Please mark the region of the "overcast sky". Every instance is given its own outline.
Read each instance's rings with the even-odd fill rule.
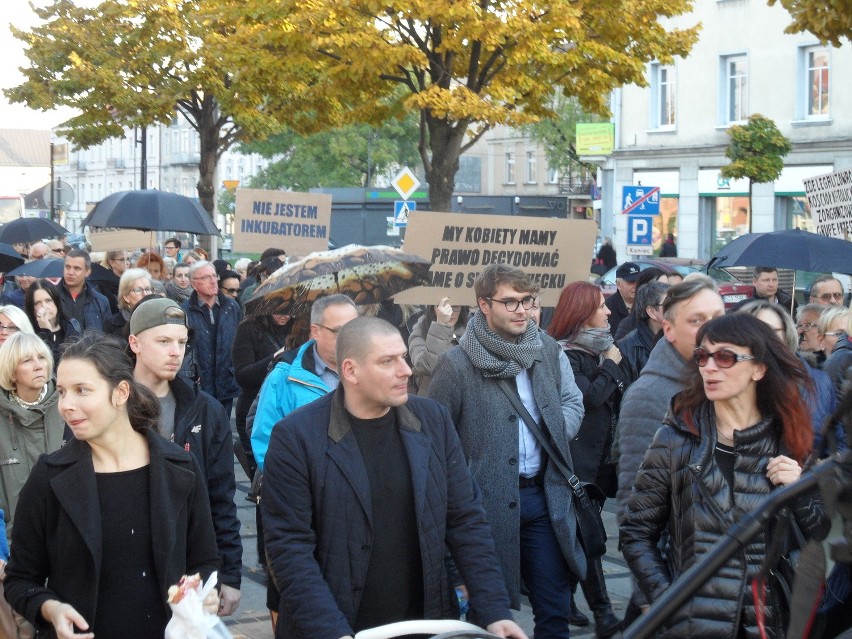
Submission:
[[[10,23],[19,28],[30,28],[36,23],[37,17],[32,11],[27,0],[3,0],[2,18],[0,18],[0,50],[3,56],[3,62],[0,66],[0,89],[16,86],[24,80],[19,68],[27,65],[22,43],[13,37],[9,29]],[[10,104],[4,95],[0,92],[0,128],[31,129],[50,129],[68,118],[70,111],[59,112],[55,111],[45,113],[29,109],[21,104]]]

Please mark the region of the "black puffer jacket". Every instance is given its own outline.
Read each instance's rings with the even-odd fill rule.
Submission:
[[[695,411],[700,438],[692,434],[684,423],[669,414],[664,425],[657,433],[639,472],[621,527],[620,536],[623,553],[648,602],[655,602],[674,580],[702,558],[707,552],[743,514],[753,511],[773,487],[764,474],[769,459],[779,453],[779,436],[774,422],[770,418],[736,434],[733,503],[729,486],[714,458],[716,440],[715,415],[712,403],[706,402]],[[667,628],[656,636],[698,639],[737,638],[738,627],[745,626],[749,639],[759,638],[749,580],[759,569],[765,555],[767,535],[763,534],[728,561],[693,597],[668,619]],[[799,500],[792,509],[805,535],[821,539],[827,534],[829,523],[821,498],[808,496]],[[779,626],[772,592],[767,596],[766,625],[769,638],[782,639],[785,633]],[[664,529],[668,530],[671,540],[665,559],[656,545]]]
[[[628,374],[627,386],[636,380],[647,362],[651,352],[656,344],[657,337],[652,331],[647,322],[640,322],[637,327],[628,333],[621,339],[617,341],[617,345],[623,356],[622,366]]]

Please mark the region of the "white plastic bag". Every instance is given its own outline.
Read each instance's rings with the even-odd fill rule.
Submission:
[[[217,572],[213,572],[205,583],[194,588],[186,588],[183,593],[183,597],[176,603],[169,602],[172,612],[172,617],[165,629],[165,639],[233,639],[232,635],[221,621],[217,615],[206,612],[203,608],[203,603],[208,594],[212,591],[217,582]]]

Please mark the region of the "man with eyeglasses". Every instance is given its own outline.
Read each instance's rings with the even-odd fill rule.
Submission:
[[[65,255],[66,251],[65,247],[61,241],[57,240],[52,240],[48,242],[48,246],[50,250],[50,257],[53,258],[63,257]]]
[[[616,285],[617,291],[606,300],[606,305],[610,310],[609,322],[611,335],[615,337],[620,323],[629,316],[635,301],[637,281],[640,274],[640,267],[635,262],[626,262],[616,269]]]
[[[182,373],[200,381],[203,390],[217,399],[223,406],[229,418],[235,397],[239,396],[240,388],[236,380],[232,359],[232,346],[238,325],[243,318],[243,312],[238,302],[220,291],[215,267],[209,262],[201,260],[192,264],[189,269],[190,283],[194,291],[182,306],[187,315],[187,324],[191,330],[190,349],[191,357],[186,357]]]
[[[818,322],[821,315],[829,306],[819,303],[810,303],[797,308],[796,325],[799,338],[798,350],[809,364],[815,368],[821,369],[826,359],[818,329]]]
[[[49,254],[49,249],[48,245],[43,242],[35,242],[30,246],[29,253],[29,257],[28,261],[32,261],[45,259]]]
[[[105,325],[113,318],[108,299],[93,286],[87,282],[87,278],[91,273],[91,260],[88,253],[79,249],[71,249],[66,255],[64,261],[63,277],[58,286],[58,291],[62,308],[68,320],[75,319],[79,322],[82,330],[92,330],[103,331]]]
[[[837,305],[844,305],[844,293],[842,283],[837,279],[830,275],[821,275],[811,284],[809,296],[809,302],[812,304]]]
[[[540,288],[523,270],[504,264],[491,264],[484,269],[474,283],[478,312],[474,314],[458,344],[439,357],[427,395],[447,406],[456,426],[471,472],[478,483],[513,609],[519,609],[521,577],[529,590],[535,619],[535,639],[561,639],[568,637],[571,614],[571,584],[586,573],[585,555],[579,543],[571,490],[554,464],[549,464],[540,444],[516,409],[500,380],[504,380],[567,463],[571,463],[569,440],[577,433],[584,413],[582,397],[562,349],[552,338],[541,331],[531,317]]]
[[[293,411],[335,390],[339,384],[336,355],[337,335],[342,327],[359,315],[354,302],[347,295],[337,294],[319,298],[312,304],[310,318],[310,340],[294,349],[276,353],[271,370],[264,381],[255,403],[254,410],[250,409],[247,419],[247,430],[251,431],[252,450],[259,469],[263,472],[265,459],[273,429],[277,423]],[[279,594],[273,581],[268,579],[267,603],[275,627],[277,622]]]
[[[668,289],[662,305],[663,336],[654,347],[638,379],[631,384],[622,400],[616,432],[618,447],[618,486],[616,511],[620,522],[624,512],[642,460],[657,431],[661,426],[675,394],[684,390],[695,368],[693,357],[698,331],[705,323],[725,313],[724,303],[713,280],[705,275],[691,274],[682,282]],[[624,620],[625,629],[649,605],[634,580],[633,592]]]

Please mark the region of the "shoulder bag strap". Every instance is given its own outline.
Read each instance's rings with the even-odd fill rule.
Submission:
[[[576,497],[580,500],[583,507],[590,506],[591,502],[579,479],[563,460],[561,456],[545,436],[520,399],[515,389],[511,387],[507,379],[497,379],[498,384],[548,456],[549,460],[554,464],[567,480]]]

